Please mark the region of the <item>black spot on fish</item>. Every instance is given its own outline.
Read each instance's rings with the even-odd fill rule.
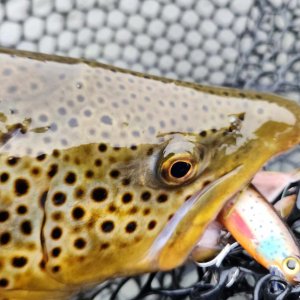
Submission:
[[[113,178],[118,178],[118,177],[120,174],[121,173],[117,170],[113,170],[110,172],[110,176]]]
[[[7,182],[9,178],[9,174],[5,172],[3,172],[0,176],[0,182],[3,183]]]
[[[105,152],[107,150],[107,146],[105,144],[101,143],[100,145],[99,143],[98,150],[101,152]]]
[[[60,192],[56,192],[53,197],[53,201],[54,205],[61,205],[65,203],[66,199],[66,195],[64,193]]]
[[[26,235],[30,235],[32,231],[32,226],[30,221],[28,220],[24,221],[21,224],[21,229],[22,233]]]
[[[80,238],[79,238],[77,239],[76,239],[74,243],[74,247],[76,247],[78,249],[83,249],[86,245],[86,241],[84,239]]]
[[[7,160],[7,164],[10,166],[15,166],[18,162],[20,158],[16,157],[9,157]]]
[[[76,180],[76,174],[72,172],[68,172],[65,178],[65,182],[68,184],[74,184]]]
[[[53,164],[51,165],[50,166],[48,172],[49,173],[47,173],[50,178],[54,177],[57,173],[58,171],[58,165],[54,164]]]
[[[122,202],[125,204],[126,204],[132,201],[132,194],[128,193],[125,193],[122,198]]]
[[[51,237],[56,240],[60,238],[62,234],[62,231],[60,227],[55,227],[52,231],[51,233]]]
[[[9,212],[5,210],[1,210],[3,211],[0,211],[0,222],[4,222],[8,220],[9,216]]]
[[[144,201],[148,201],[151,197],[151,196],[150,192],[146,191],[141,194],[141,199]]]
[[[4,288],[8,286],[9,282],[6,278],[0,278],[0,287],[3,287]]]
[[[21,205],[19,206],[18,206],[16,211],[17,211],[18,214],[22,215],[27,213],[27,207],[25,205]]]
[[[61,251],[62,250],[58,247],[54,247],[56,248],[53,248],[52,252],[52,256],[54,257],[58,257],[60,255]]]
[[[108,221],[104,221],[101,226],[103,232],[107,233],[111,232],[114,228],[114,222],[109,220]]]
[[[23,178],[18,178],[20,179],[16,179],[15,184],[15,192],[17,196],[21,196],[25,195],[28,191],[29,187],[29,184],[27,180]]]
[[[155,220],[151,220],[148,224],[148,228],[149,230],[153,230],[154,229],[156,225],[156,221]]]
[[[105,188],[99,187],[97,188],[95,188],[91,193],[91,197],[94,201],[99,202],[103,201],[107,198],[108,194],[107,190]]]
[[[52,272],[55,273],[59,272],[60,270],[60,266],[55,266],[52,268]]]
[[[16,268],[20,268],[24,267],[27,263],[27,258],[22,256],[20,257],[14,257],[12,260],[12,265]]]
[[[75,220],[79,220],[80,219],[84,216],[85,212],[81,207],[75,207],[72,212],[72,215]]]
[[[130,222],[129,222],[126,227],[125,229],[127,233],[132,233],[136,230],[137,226],[136,222],[134,221]]]
[[[11,238],[11,237],[10,233],[6,232],[5,232],[1,234],[0,237],[0,245],[4,245],[8,244]]]

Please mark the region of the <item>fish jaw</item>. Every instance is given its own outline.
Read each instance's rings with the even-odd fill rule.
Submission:
[[[240,156],[240,151],[236,151],[233,156],[229,146],[225,151],[229,154],[226,158],[228,164],[227,169],[227,173],[223,178],[220,175],[216,183],[211,185],[209,189],[194,194],[187,210],[184,203],[179,210],[177,216],[182,214],[175,223],[171,226],[173,220],[167,225],[165,230],[161,233],[152,245],[145,259],[150,261],[161,270],[168,270],[182,264],[187,258],[203,234],[208,225],[215,219],[228,200],[229,200],[240,191],[247,186],[255,175],[269,159],[291,148],[300,142],[300,110],[299,106],[291,101],[287,101],[279,97],[274,96],[274,100],[267,96],[265,100],[269,104],[285,111],[287,118],[286,122],[276,122],[268,120],[253,132],[255,138],[247,138],[247,142],[242,147],[245,152]],[[216,164],[212,167],[216,169],[222,168],[226,170],[222,164],[222,160],[216,159]],[[249,151],[257,152],[254,158]],[[230,164],[230,156],[232,160],[232,164]],[[246,138],[242,135],[242,139]],[[238,145],[238,138],[236,142]]]
[[[236,180],[245,174],[244,166],[240,166],[235,169],[221,178],[216,182],[207,187],[204,191],[200,191],[192,196],[189,200],[184,203],[153,243],[145,259],[155,265],[157,269],[166,270],[171,269],[181,264],[186,260],[205,231],[211,222],[215,220],[220,211],[227,201],[239,190],[241,181]],[[249,179],[245,176],[244,186]]]
[[[198,191],[187,201],[183,204],[153,243],[144,261],[150,262],[162,270],[169,270],[183,263],[193,250],[212,221],[215,220],[220,212],[229,200],[233,197],[241,190],[248,185],[255,175],[257,171],[261,169],[265,162],[264,157],[258,157],[256,161],[246,160],[243,165],[237,167],[220,178],[203,190]],[[265,149],[266,153],[270,149]],[[253,173],[249,172],[251,169]]]

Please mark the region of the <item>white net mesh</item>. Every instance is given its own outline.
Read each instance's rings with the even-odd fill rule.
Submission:
[[[1,0],[0,4],[0,46],[60,55],[91,59],[142,72],[190,81],[218,85],[229,85],[237,87],[265,90],[282,93],[294,98],[299,99],[299,48],[300,4],[299,0],[177,0],[147,0],[143,1],[133,0]],[[283,159],[271,164],[272,169],[288,170],[296,166],[300,158],[299,151],[295,150],[292,154]]]

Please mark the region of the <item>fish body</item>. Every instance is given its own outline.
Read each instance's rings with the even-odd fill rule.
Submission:
[[[0,50],[0,130],[0,299],[34,299],[36,293],[42,299],[64,299],[74,291],[91,286],[109,278],[175,268],[186,260],[209,224],[215,219],[226,202],[246,186],[266,161],[300,142],[300,109],[297,104],[274,95],[203,86],[135,73],[94,62],[8,50]]]

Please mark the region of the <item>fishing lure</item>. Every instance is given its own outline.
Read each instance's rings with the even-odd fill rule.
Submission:
[[[299,281],[292,278],[292,274],[298,275],[300,270],[299,247],[293,235],[287,228],[285,224],[282,220],[290,217],[296,204],[297,198],[299,192],[293,189],[289,192],[285,193],[287,186],[295,186],[299,179],[299,171],[291,173],[265,172],[266,171],[257,173],[251,183],[253,185],[246,189],[229,201],[224,207],[216,220],[210,223],[191,254],[193,260],[200,262],[200,266],[218,265],[224,256],[237,243],[229,244],[233,237],[228,234],[228,230],[239,243],[262,265],[271,270],[277,269],[280,272],[275,272],[293,284]],[[294,261],[295,268],[291,271],[285,263],[289,261]],[[278,195],[282,197],[272,206]]]
[[[262,198],[258,192],[253,189],[249,188],[240,193],[235,199],[226,204],[220,216],[220,220],[233,236],[248,253],[263,266],[276,274],[280,275],[291,283],[300,283],[300,251],[299,246],[288,228],[270,204]]]

